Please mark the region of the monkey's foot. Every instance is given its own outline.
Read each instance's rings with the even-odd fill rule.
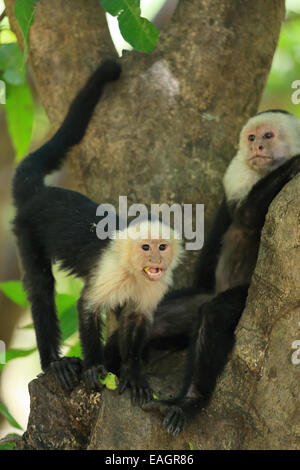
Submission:
[[[100,373],[101,374],[101,378],[104,378],[107,374],[108,373],[103,365],[99,365],[95,366],[91,366],[90,368],[84,370],[82,375],[85,383],[88,389],[91,390],[102,390],[103,386],[100,382],[98,377]]]
[[[119,381],[119,394],[122,394],[128,386],[130,388],[131,400],[133,405],[137,404],[142,405],[152,400],[153,396],[153,392],[146,379],[142,376],[132,376],[129,372],[121,374]]]
[[[175,405],[170,402],[157,400],[153,400],[143,406],[143,410],[148,411],[158,411],[164,416],[163,425],[167,430],[170,433],[176,436],[182,432],[185,426],[187,417],[183,409],[179,406]]]
[[[48,368],[55,376],[64,388],[70,391],[78,385],[79,383],[82,371],[82,359],[75,357],[64,357],[52,362],[51,362]]]
[[[201,395],[196,398],[190,398],[186,397],[167,400],[153,400],[142,407],[144,411],[159,411],[164,416],[163,425],[167,430],[170,433],[176,436],[183,431],[188,421],[192,420],[202,408],[206,405],[207,402]]]

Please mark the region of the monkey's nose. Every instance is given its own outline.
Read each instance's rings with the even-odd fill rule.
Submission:
[[[260,145],[259,147],[259,151],[260,149],[261,151],[264,150],[264,146],[262,145]]]

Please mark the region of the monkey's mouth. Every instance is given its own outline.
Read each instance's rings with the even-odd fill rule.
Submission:
[[[149,279],[154,281],[160,279],[162,276],[164,272],[165,271],[161,268],[157,267],[152,267],[148,266],[143,268],[143,272],[146,276]]]
[[[273,159],[274,158],[257,154],[250,158],[251,163],[258,167],[262,167],[270,165],[272,163]]]

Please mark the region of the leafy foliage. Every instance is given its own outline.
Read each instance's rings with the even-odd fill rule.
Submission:
[[[141,17],[140,0],[99,0],[104,9],[113,16],[116,16],[118,20],[120,31],[124,39],[135,49],[142,52],[151,52],[157,44],[159,33],[157,29],[148,19]]]
[[[33,23],[36,11],[36,7],[40,0],[16,0],[14,9],[15,13],[15,16],[22,33],[24,42],[24,48],[25,56],[26,58],[29,47],[29,40],[28,40],[30,28]]]
[[[6,85],[6,105],[5,103],[7,124],[10,135],[16,154],[16,160],[20,160],[26,153],[30,144],[31,140],[34,118],[34,104],[31,91],[26,80],[26,66],[25,66],[22,52],[17,43],[4,43],[0,44],[0,79],[4,81]]]
[[[12,426],[18,429],[22,430],[22,428],[19,423],[15,420],[6,407],[0,402],[0,412],[7,420]]]
[[[300,75],[300,59],[299,48],[300,26],[300,14],[289,13],[286,21],[282,23],[281,31],[276,51],[274,56],[271,70],[264,93],[263,100],[262,109],[267,109],[268,107],[285,109],[300,117],[300,106],[292,103],[291,98],[292,91],[291,86],[292,82],[299,79]]]
[[[62,335],[62,340],[64,341],[71,337],[76,332],[78,328],[77,314],[76,307],[77,297],[74,295],[59,293],[56,297],[56,302]],[[25,307],[29,306],[27,299],[26,294],[20,281],[8,281],[0,283],[0,289],[7,297],[20,306]],[[12,358],[22,356],[22,351],[19,349],[19,356],[16,352]],[[7,357],[9,357],[9,349],[7,352]]]
[[[15,443],[13,442],[7,442],[5,443],[0,443],[0,450],[11,450],[15,447]]]
[[[10,349],[6,351],[6,362],[7,364],[10,360],[18,358],[25,357],[31,354],[37,350],[37,349],[35,346],[34,348],[28,349]],[[5,365],[6,364],[0,364],[0,371],[2,370]]]
[[[6,109],[6,113],[7,123],[12,142],[16,151],[16,161],[20,160],[26,153],[31,141],[34,117],[34,105],[31,92],[27,84],[21,84],[17,86],[9,85],[7,86]],[[17,75],[14,75],[10,77],[11,79]]]
[[[77,297],[74,295],[59,293],[56,297],[56,302],[62,335],[62,339],[64,342],[70,338],[78,329],[78,324],[76,306]],[[22,307],[28,307],[29,305],[26,296],[26,294],[20,281],[9,281],[0,283],[0,290],[15,303]],[[5,357],[7,363],[14,359],[25,357],[37,351],[36,347],[29,349],[7,349]],[[4,405],[0,403],[0,412],[9,422],[13,426],[21,429],[20,425],[19,425]],[[81,350],[79,342],[78,340],[70,349],[67,355],[81,357]],[[6,364],[0,364],[0,371],[1,371]]]
[[[0,290],[9,298],[14,302],[20,306],[24,307],[28,307],[29,305],[27,298],[26,293],[20,281],[8,281],[0,283]]]

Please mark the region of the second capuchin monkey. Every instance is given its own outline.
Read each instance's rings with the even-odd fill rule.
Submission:
[[[224,368],[234,344],[234,332],[245,306],[250,281],[256,264],[261,234],[268,208],[275,197],[281,190],[300,170],[300,120],[293,115],[281,110],[269,110],[256,115],[249,120],[241,131],[238,152],[231,162],[223,178],[225,196],[200,256],[199,265],[196,277],[198,294],[202,293],[213,297],[200,306],[197,317],[197,324],[183,319],[192,315],[188,310],[192,304],[190,299],[178,296],[177,305],[181,305],[182,323],[182,332],[188,337],[187,325],[190,325],[192,338],[188,352],[183,383],[180,394],[172,400],[156,401],[146,405],[149,410],[157,409],[165,416],[163,424],[175,436],[182,431],[186,422],[197,414],[209,402],[215,387],[217,378]],[[157,312],[153,328],[153,336],[168,336],[168,330],[175,336],[180,334],[180,323],[178,318],[175,324],[169,306],[174,300],[163,301]],[[186,313],[182,313],[186,306]]]
[[[51,140],[25,158],[17,168],[13,181],[13,196],[16,209],[14,228],[24,273],[23,280],[31,306],[41,363],[43,371],[51,370],[65,388],[70,389],[77,385],[82,375],[88,387],[92,389],[100,387],[98,373],[104,373],[104,353],[101,341],[102,324],[100,314],[102,310],[116,310],[119,320],[119,334],[118,341],[121,355],[120,394],[129,386],[133,402],[145,403],[151,399],[152,392],[145,377],[141,376],[140,367],[141,356],[156,307],[172,283],[172,273],[180,260],[183,249],[179,240],[171,229],[159,221],[144,220],[123,228],[117,216],[115,230],[108,239],[101,240],[97,237],[95,228],[101,219],[96,214],[98,204],[78,192],[45,185],[44,180],[45,176],[60,167],[66,157],[68,150],[82,139],[105,84],[117,80],[120,74],[120,66],[112,61],[105,61],[92,75],[72,103],[63,123]],[[77,358],[61,357],[59,347],[60,334],[54,296],[55,281],[52,272],[52,265],[56,261],[62,269],[83,279],[84,285],[78,304],[79,330],[84,359],[83,363]]]

